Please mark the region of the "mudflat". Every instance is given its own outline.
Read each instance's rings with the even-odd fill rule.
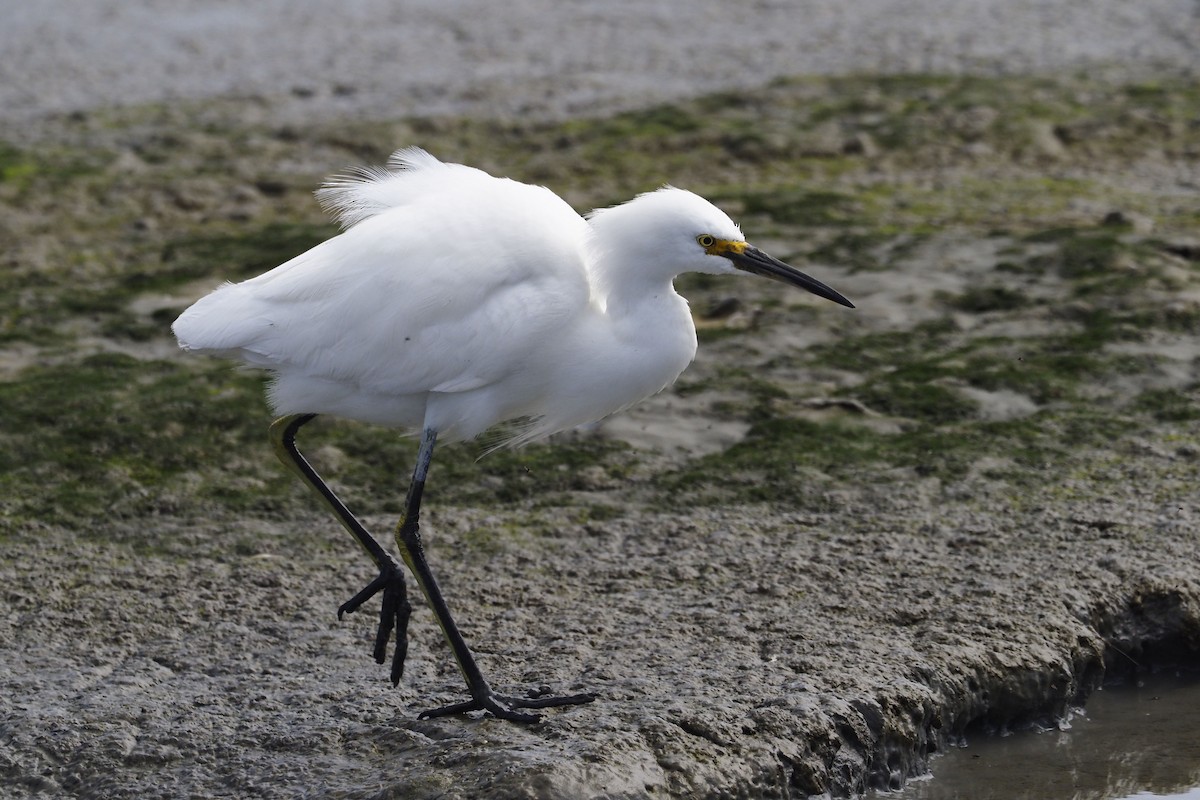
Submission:
[[[360,94],[321,89],[113,98],[7,117],[0,152],[0,227],[6,268],[0,278],[0,487],[0,667],[0,774],[11,797],[694,797],[848,795],[899,784],[960,737],[1056,718],[1104,681],[1195,656],[1200,643],[1200,566],[1197,562],[1200,388],[1200,93],[1185,57],[1168,58],[1176,35],[1146,22],[1155,58],[1081,72],[1038,61],[1025,74],[934,63],[897,75],[821,76],[801,62],[790,76],[722,88],[705,84],[625,110],[512,115],[513,107],[417,107],[393,114],[304,104]],[[310,194],[325,175],[409,145],[557,190],[581,211],[669,182],[700,192],[731,212],[753,240],[841,290],[859,306],[852,312],[753,281],[685,279],[701,339],[698,360],[672,389],[628,412],[549,443],[480,458],[477,446],[446,447],[429,479],[424,526],[431,562],[482,665],[502,691],[598,692],[595,704],[553,711],[531,728],[484,718],[416,719],[420,710],[459,699],[462,683],[430,613],[415,596],[409,662],[399,689],[371,659],[372,615],[336,619],[335,608],[373,576],[369,561],[272,458],[260,375],[177,353],[168,326],[182,308],[221,281],[249,278],[335,233]],[[415,446],[393,431],[328,420],[305,429],[312,458],[382,539],[395,523]]]

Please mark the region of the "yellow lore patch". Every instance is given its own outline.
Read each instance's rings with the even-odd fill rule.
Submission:
[[[743,254],[749,245],[744,241],[736,241],[716,238],[711,236],[702,236],[697,239],[708,254],[720,256],[739,255]]]

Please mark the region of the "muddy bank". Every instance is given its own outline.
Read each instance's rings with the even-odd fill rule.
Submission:
[[[0,560],[0,776],[14,797],[436,797],[847,796],[921,772],[930,753],[966,733],[1054,718],[1109,677],[1200,651],[1200,565],[1195,558],[1200,468],[1200,274],[1196,245],[1199,97],[1192,82],[912,77],[784,81],[753,94],[725,95],[592,120],[533,124],[441,118],[297,128],[246,121],[238,101],[96,113],[45,123],[45,137],[0,149],[4,247]],[[469,446],[442,451],[427,490],[426,535],[433,565],[482,664],[500,690],[597,691],[597,703],[553,712],[528,729],[489,719],[416,720],[419,711],[460,698],[459,678],[428,610],[417,603],[408,668],[397,690],[370,658],[370,615],[336,620],[335,609],[371,577],[368,563],[270,456],[260,377],[175,353],[166,328],[180,309],[216,283],[257,273],[331,234],[309,193],[328,170],[380,159],[398,143],[414,143],[559,190],[581,208],[607,204],[668,179],[714,197],[767,249],[802,264],[858,303],[853,315],[748,282],[682,281],[700,326],[701,356],[675,388],[625,416],[548,444],[478,460]],[[378,532],[394,522],[412,443],[371,427],[317,421],[301,443]]]
[[[1195,461],[1161,455],[1138,458],[1076,484],[1065,502],[1055,490],[945,504],[931,486],[907,482],[841,491],[823,512],[783,513],[771,508],[714,509],[688,515],[641,513],[581,525],[568,510],[432,510],[429,531],[433,558],[484,666],[503,690],[597,691],[596,704],[547,713],[543,724],[526,728],[489,719],[416,720],[417,712],[460,697],[459,679],[427,608],[417,607],[409,667],[397,691],[367,656],[373,631],[366,617],[336,621],[333,608],[371,574],[336,530],[321,522],[171,526],[169,520],[142,521],[138,530],[96,531],[86,541],[60,530],[8,539],[6,565],[4,773],[10,796],[617,797],[848,796],[870,787],[896,787],[943,745],[983,726],[1001,730],[1053,718],[1084,699],[1107,674],[1152,667],[1159,658],[1194,658],[1200,639],[1200,588],[1195,567]],[[161,539],[172,555],[138,556],[141,535]],[[245,553],[231,554],[228,541],[247,536]],[[1172,502],[1153,497],[1147,486],[1176,495]]]

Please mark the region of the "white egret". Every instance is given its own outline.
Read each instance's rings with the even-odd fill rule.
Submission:
[[[417,462],[394,540],[434,611],[467,683],[471,700],[423,713],[426,717],[480,709],[513,721],[534,722],[538,716],[518,710],[590,702],[594,695],[519,698],[496,695],[482,674],[451,615],[424,555],[418,524],[421,497],[436,441],[469,440],[501,422],[515,422],[509,443],[517,444],[605,417],[668,387],[694,358],[698,342],[687,303],[671,285],[679,273],[758,273],[853,308],[840,293],[751,246],[728,215],[693,193],[669,186],[583,218],[549,190],[439,160],[422,150],[410,147],[394,154],[386,169],[366,169],[331,180],[317,194],[346,230],[261,276],[220,287],[188,308],[172,326],[182,348],[234,358],[273,373],[268,398],[279,417],[270,428],[278,454],[325,502],[374,560],[380,575],[339,609],[339,617],[384,592],[374,658],[383,664],[393,629],[397,631],[390,678],[398,684],[406,655],[409,608],[402,568],[338,499],[295,447],[296,431],[316,415],[327,414],[421,432]]]

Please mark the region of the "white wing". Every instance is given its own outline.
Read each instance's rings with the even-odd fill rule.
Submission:
[[[325,189],[322,198],[351,228],[272,271],[243,283],[226,285],[193,305],[173,326],[184,348],[225,354],[278,372],[333,381],[374,394],[402,395],[429,392],[464,392],[499,380],[519,366],[535,346],[581,312],[590,300],[583,250],[588,224],[548,189],[492,177],[469,167],[441,163],[421,151],[402,151],[392,161],[408,167],[402,172],[365,174],[357,181],[345,179]]]

